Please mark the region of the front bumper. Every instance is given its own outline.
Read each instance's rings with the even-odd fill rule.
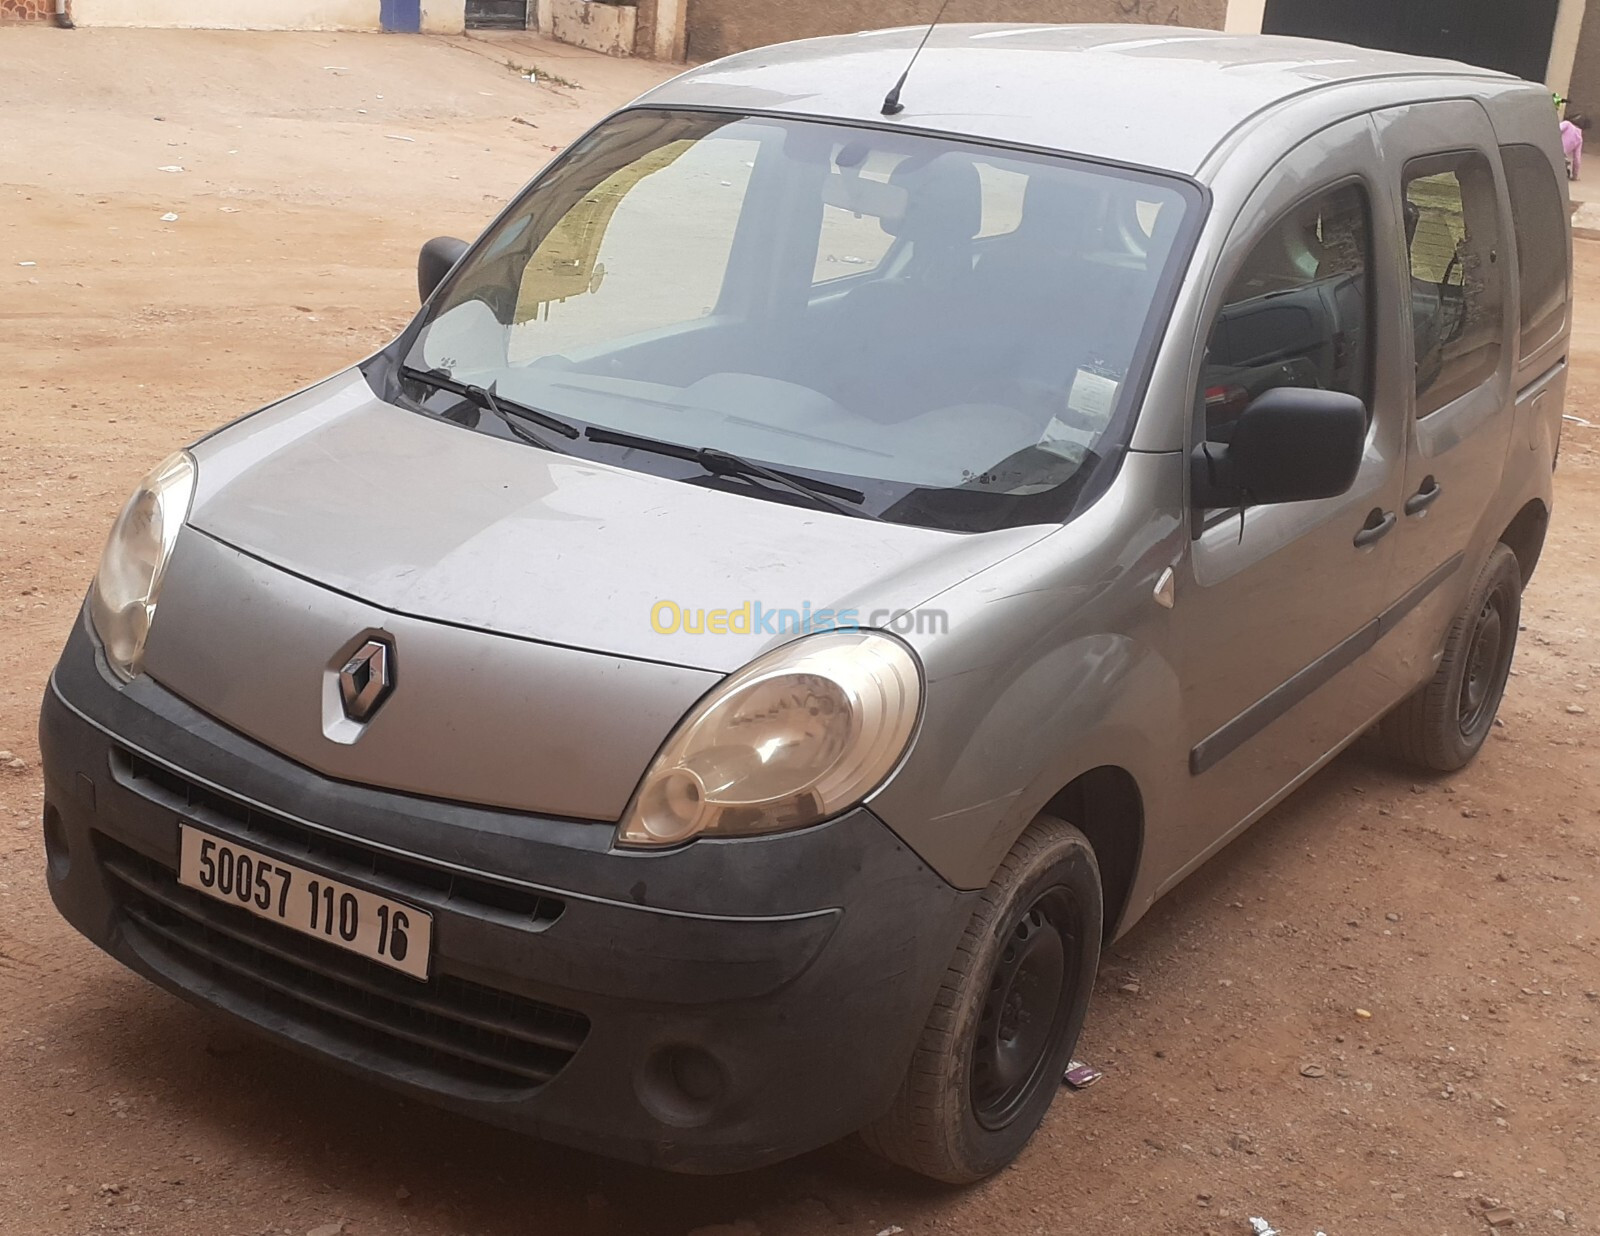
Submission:
[[[864,808],[814,829],[766,838],[706,841],[656,855],[611,850],[611,827],[417,798],[325,779],[226,728],[145,677],[123,687],[111,678],[83,621],[78,624],[50,681],[40,717],[48,885],[59,911],[83,934],[131,968],[192,1001],[225,1010],[295,1048],[462,1113],[561,1142],[674,1170],[714,1173],[758,1166],[831,1142],[881,1114],[891,1102],[976,894],[954,891]],[[426,908],[435,915],[433,976],[423,985],[177,885],[178,824],[185,819],[291,862]]]

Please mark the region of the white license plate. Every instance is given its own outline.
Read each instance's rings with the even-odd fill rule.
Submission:
[[[427,979],[430,958],[432,914],[298,867],[182,823],[180,830],[180,883],[216,899],[367,958],[418,979]]]

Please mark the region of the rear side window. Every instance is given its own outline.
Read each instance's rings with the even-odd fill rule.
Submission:
[[[1508,145],[1501,149],[1507,179],[1518,255],[1520,322],[1520,355],[1527,358],[1552,341],[1565,325],[1568,283],[1566,202],[1550,158],[1532,145]]]
[[[1231,284],[1210,336],[1200,392],[1208,441],[1227,442],[1240,412],[1266,390],[1287,386],[1336,390],[1369,400],[1371,298],[1369,205],[1365,190],[1353,183],[1325,191],[1292,208],[1257,242]]]
[[[1474,151],[1415,160],[1405,168],[1405,224],[1409,251],[1416,372],[1416,415],[1425,417],[1491,378],[1499,365],[1504,312],[1503,265],[1497,251],[1499,228],[1493,172],[1487,158]]]

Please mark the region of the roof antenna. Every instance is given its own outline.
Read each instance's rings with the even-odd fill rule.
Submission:
[[[951,0],[943,0],[934,16],[901,76],[884,100],[881,111],[881,115],[892,116],[900,114],[905,109],[900,101],[902,90],[905,85],[910,72],[949,4]]]

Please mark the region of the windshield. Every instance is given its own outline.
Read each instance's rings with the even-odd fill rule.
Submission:
[[[1180,236],[1191,231],[1198,191],[1176,179],[952,140],[769,117],[635,109],[604,123],[534,185],[476,246],[402,343],[404,368],[446,376],[572,423],[734,454],[795,476],[848,485],[868,513],[906,522],[969,530],[1060,518],[1090,470],[1121,444],[1157,317],[1170,296]],[[697,468],[683,458],[579,439],[573,453],[786,501],[794,495]],[[505,426],[450,393],[393,378],[411,404],[499,434]]]

